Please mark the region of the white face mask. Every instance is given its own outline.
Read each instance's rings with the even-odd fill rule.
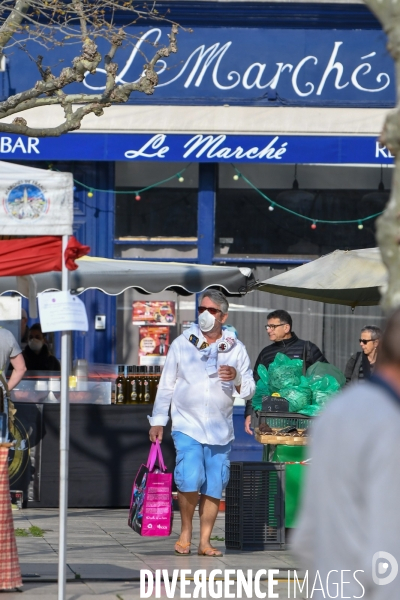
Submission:
[[[30,349],[33,351],[37,352],[41,350],[43,346],[43,342],[40,340],[35,339],[31,339],[28,343]]]
[[[214,326],[216,321],[215,317],[208,312],[208,310],[205,311],[199,315],[198,319],[198,323],[200,328],[202,332],[208,332],[212,330]]]

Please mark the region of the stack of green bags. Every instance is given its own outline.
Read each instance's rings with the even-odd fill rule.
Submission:
[[[288,400],[290,412],[313,416],[319,413],[326,401],[341,389],[345,383],[345,378],[342,372],[333,365],[326,363],[317,362],[308,369],[304,377],[303,372],[303,361],[299,359],[291,359],[282,353],[278,353],[268,369],[264,365],[259,365],[257,371],[260,378],[257,383],[255,394],[252,400],[253,410],[260,411],[262,406],[262,398],[275,393]]]

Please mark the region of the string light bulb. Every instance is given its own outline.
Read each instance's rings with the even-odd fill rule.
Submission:
[[[268,210],[272,212],[273,210],[274,212],[274,208],[273,204],[270,204],[268,208]]]
[[[362,228],[364,227],[362,222],[360,220],[358,223],[358,229],[360,230],[364,229]]]
[[[185,182],[184,181],[184,177],[181,175],[180,177],[179,175],[178,181],[181,183]]]
[[[92,190],[89,190],[88,194],[87,194],[89,198],[91,198],[95,195],[94,194]]]
[[[142,200],[141,199],[141,196],[137,193],[135,196],[135,200],[138,201]]]
[[[316,222],[313,222],[311,225],[311,229],[315,230],[317,227]]]
[[[236,181],[240,180],[239,179],[239,175],[238,174],[234,174],[236,175],[233,175],[233,179]]]

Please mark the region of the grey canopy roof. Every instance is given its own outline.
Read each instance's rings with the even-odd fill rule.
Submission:
[[[366,306],[379,304],[380,298],[379,288],[387,284],[387,271],[381,259],[379,248],[371,248],[348,251],[336,251],[313,261],[261,282],[256,285],[256,289],[263,291],[286,296],[314,300],[322,302],[352,306]]]
[[[98,289],[109,295],[119,295],[127,289],[132,288],[144,293],[157,293],[167,289],[182,295],[188,295],[201,292],[210,287],[219,288],[228,295],[239,295],[245,293],[248,283],[252,278],[251,269],[231,267],[176,263],[147,262],[143,261],[115,260],[88,256],[76,261],[79,266],[77,270],[70,273],[70,289],[75,290],[79,293],[89,289]],[[34,275],[38,293],[45,291],[61,290],[61,272],[50,272]],[[0,294],[9,291],[16,291],[24,295],[28,295],[22,288],[16,277],[0,277]]]

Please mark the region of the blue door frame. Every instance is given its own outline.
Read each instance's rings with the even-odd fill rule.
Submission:
[[[198,223],[197,228],[198,236],[198,263],[203,264],[212,264],[214,255],[215,214],[217,184],[218,164],[214,163],[199,163],[199,170],[198,207]]]

